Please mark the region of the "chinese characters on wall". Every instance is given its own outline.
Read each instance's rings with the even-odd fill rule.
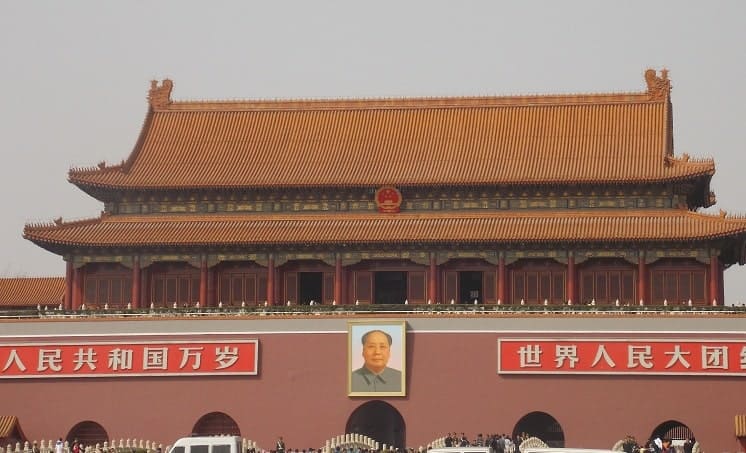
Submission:
[[[667,374],[720,375],[746,375],[746,341],[713,341],[709,340],[693,341],[663,340],[602,340],[568,339],[556,340],[534,339],[500,339],[498,343],[498,374]]]
[[[258,362],[258,340],[227,340],[223,341],[175,342],[111,342],[49,343],[0,344],[0,378],[91,377],[186,375],[256,375]]]

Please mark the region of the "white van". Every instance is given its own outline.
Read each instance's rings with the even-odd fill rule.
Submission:
[[[173,445],[168,453],[243,453],[242,442],[240,437],[236,436],[195,436],[193,437],[186,437],[178,439]]]

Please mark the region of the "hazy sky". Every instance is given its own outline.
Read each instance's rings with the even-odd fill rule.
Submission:
[[[65,275],[62,259],[21,238],[25,223],[97,216],[104,206],[66,181],[69,167],[119,162],[129,156],[145,117],[150,79],[174,79],[173,99],[306,98],[496,95],[632,91],[644,91],[644,69],[668,67],[673,87],[675,153],[716,159],[717,172],[711,185],[719,200],[715,208],[738,214],[746,212],[743,184],[746,108],[746,1],[549,1],[543,2],[391,1],[207,2],[185,1],[0,1],[0,185],[5,216],[0,226],[0,276],[36,276]],[[746,269],[737,266],[726,271],[726,300],[730,303],[746,301]]]

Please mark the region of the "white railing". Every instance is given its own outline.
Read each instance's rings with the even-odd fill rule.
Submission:
[[[170,444],[164,448],[163,444],[148,440],[131,438],[123,439],[114,440],[94,445],[84,445],[84,449],[83,453],[156,453],[160,452],[165,453],[170,450]],[[4,447],[0,446],[0,453],[33,453],[35,444],[38,449],[39,453],[56,453],[56,441],[52,440],[41,440],[21,443],[9,444]],[[242,438],[243,453],[253,448],[258,453],[264,452],[264,450],[258,448],[256,442],[249,439]],[[72,453],[72,445],[65,441],[62,449],[63,453]]]

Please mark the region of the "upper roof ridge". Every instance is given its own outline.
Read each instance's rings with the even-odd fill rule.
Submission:
[[[668,99],[671,87],[667,69],[663,69],[659,77],[654,69],[647,69],[644,75],[647,87],[646,91],[632,92],[616,92],[594,93],[590,92],[558,93],[525,93],[494,95],[420,96],[416,97],[392,96],[352,98],[337,97],[233,99],[172,100],[173,81],[165,78],[160,84],[155,80],[151,81],[148,98],[151,109],[156,110],[285,110],[384,109],[433,108],[520,106],[552,104],[600,104],[638,102],[658,102]]]
[[[648,92],[620,92],[618,93],[534,94],[506,95],[454,96],[404,97],[331,98],[260,99],[204,100],[186,100],[172,101],[158,108],[159,111],[232,110],[383,110],[400,109],[445,108],[495,107],[555,105],[604,104],[651,102]]]

